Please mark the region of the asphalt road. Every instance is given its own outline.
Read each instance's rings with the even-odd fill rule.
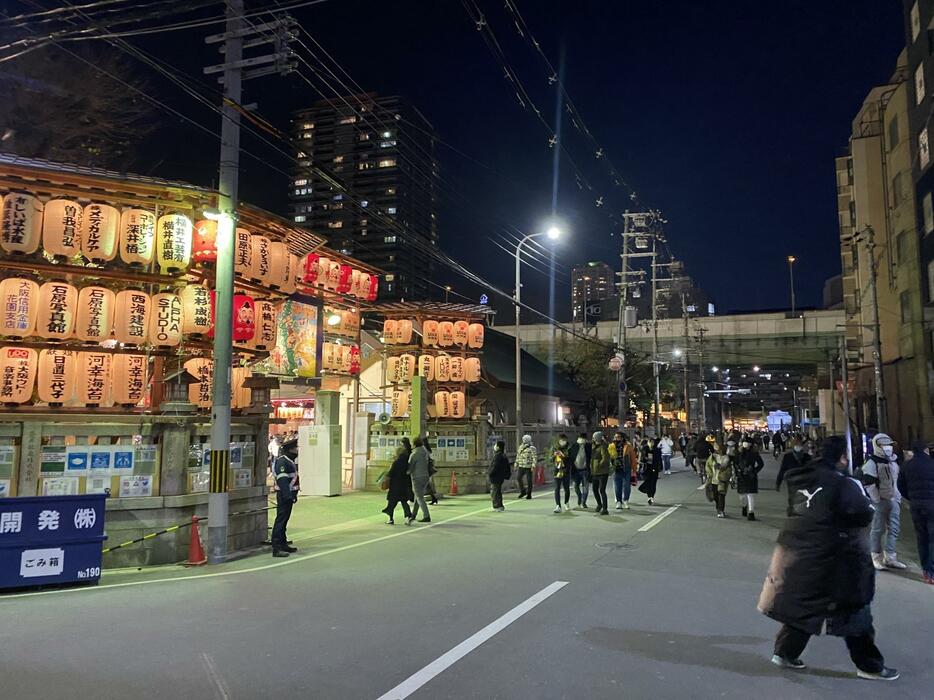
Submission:
[[[758,523],[739,520],[737,496],[731,492],[727,509],[734,517],[718,521],[690,471],[661,479],[657,505],[649,508],[635,491],[632,510],[603,517],[579,511],[555,516],[551,495],[542,490],[530,501],[507,500],[507,513],[492,513],[482,496],[451,499],[434,509],[432,527],[387,527],[371,512],[379,496],[361,495],[323,501],[303,500],[301,506],[328,514],[332,522],[294,531],[301,555],[278,561],[264,554],[208,570],[167,569],[108,575],[99,588],[0,598],[0,697],[18,700],[73,698],[243,699],[281,697],[349,700],[387,698],[575,698],[848,698],[855,694],[905,698],[931,698],[934,588],[919,583],[917,574],[880,573],[875,609],[879,646],[903,678],[888,684],[857,680],[841,639],[815,638],[803,656],[811,668],[805,672],[781,671],[768,663],[776,626],[754,608],[782,514],[783,495],[763,490]],[[772,483],[775,464],[769,457],[761,485]],[[346,526],[338,520],[343,508],[348,511]]]

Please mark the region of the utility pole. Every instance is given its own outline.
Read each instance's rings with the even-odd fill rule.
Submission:
[[[621,360],[620,369],[617,373],[618,403],[617,407],[619,424],[621,431],[625,419],[627,404],[626,400],[628,387],[624,388],[624,384],[626,377],[626,362],[627,358],[626,345],[627,324],[625,318],[628,295],[628,257],[629,211],[625,210],[623,220],[622,248],[621,257],[621,277],[619,297],[619,311],[617,341]]]
[[[873,334],[873,361],[875,392],[875,396],[878,430],[883,433],[887,432],[887,423],[886,406],[884,392],[884,380],[882,368],[879,311],[877,293],[877,272],[878,268],[874,251],[874,230],[870,225],[864,229],[869,267],[870,303],[873,315],[871,326]]]
[[[658,355],[658,327],[657,304],[657,248],[658,232],[654,231],[652,235],[652,278],[651,289],[652,311],[653,337],[652,351],[653,355],[653,370],[655,386],[654,414],[655,430],[655,436],[658,440],[661,434],[660,425],[660,377]]]
[[[685,423],[687,427],[687,432],[690,432],[690,412],[689,367],[689,354],[688,350],[689,344],[689,319],[686,302],[686,297],[683,291],[681,297],[684,325],[684,350],[683,383],[685,415]]]
[[[831,431],[835,431],[835,397],[834,374],[834,363],[832,353],[828,350],[828,364],[829,376],[830,398],[830,427]]]
[[[707,427],[707,419],[705,393],[704,372],[703,354],[704,338],[704,334],[707,332],[705,328],[699,327],[697,331],[698,351],[698,366],[699,376],[701,425],[698,432],[706,431]]]
[[[845,333],[840,335],[839,347],[839,351],[841,366],[842,386],[842,398],[845,426],[845,436],[849,463],[851,474],[853,469],[853,455],[851,425],[849,396],[847,350]]]
[[[208,506],[208,561],[212,564],[222,563],[226,558],[229,496],[232,349],[232,309],[234,290],[234,231],[237,217],[240,138],[240,115],[243,80],[273,73],[285,74],[294,70],[295,64],[289,61],[291,54],[286,45],[292,36],[288,30],[295,22],[290,18],[244,28],[244,0],[227,0],[225,33],[206,37],[206,44],[219,44],[224,63],[204,68],[205,75],[218,74],[223,85],[222,119],[218,187],[220,193],[215,274],[215,322],[213,346],[213,377],[210,472]],[[275,54],[243,60],[244,38],[265,31],[269,38],[250,38],[248,47],[274,42],[276,50]],[[243,71],[250,66],[264,66],[250,71]]]

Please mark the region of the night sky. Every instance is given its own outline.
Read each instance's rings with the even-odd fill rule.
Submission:
[[[562,47],[566,57],[565,86],[594,134],[642,201],[664,212],[671,250],[723,311],[788,307],[787,254],[796,254],[799,306],[820,306],[823,281],[839,271],[833,158],[846,146],[850,123],[868,89],[890,77],[904,37],[900,3],[875,0],[784,0],[780,2],[672,0],[648,3],[589,0],[517,0],[517,4],[546,54],[556,64]],[[407,96],[429,118],[443,140],[484,165],[478,164],[441,145],[438,150],[442,173],[441,230],[444,249],[506,291],[512,288],[513,262],[489,240],[508,230],[537,231],[550,218],[552,203],[552,155],[546,130],[530,111],[522,108],[459,0],[418,1],[334,0],[294,12],[303,24],[366,90]],[[564,144],[595,191],[579,190],[570,163],[562,161],[557,211],[570,233],[559,249],[558,316],[568,317],[567,269],[575,263],[601,259],[618,265],[618,244],[609,215],[631,205],[624,187],[614,187],[584,139],[564,119]],[[216,165],[217,141],[169,116],[147,147],[141,170],[210,185]],[[549,123],[554,123],[555,97],[545,66],[517,32],[499,0],[478,0],[509,61]],[[258,102],[259,112],[282,129],[287,127],[289,110],[319,98],[300,77],[248,82],[244,102]],[[204,29],[140,40],[141,46],[195,75],[200,65],[219,61],[201,42]],[[286,179],[269,166],[244,158],[241,197],[285,214]],[[154,75],[152,92],[209,127],[217,128],[218,117]],[[526,299],[547,311],[547,278],[532,271],[523,274]],[[436,278],[475,299],[481,293],[442,268]],[[279,168],[286,165],[266,147],[247,137],[243,145]],[[593,205],[600,192],[607,195],[602,209]]]

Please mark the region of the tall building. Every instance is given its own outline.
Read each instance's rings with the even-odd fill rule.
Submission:
[[[921,435],[934,435],[934,416],[928,384],[931,371],[929,339],[924,329],[924,297],[921,281],[921,245],[917,223],[915,189],[912,185],[913,160],[917,161],[910,124],[911,105],[915,103],[915,89],[907,51],[902,51],[890,81],[871,90],[852,123],[852,130],[846,155],[836,158],[836,173],[847,353],[855,374],[855,420],[860,430],[875,430],[881,426],[876,408],[874,370],[876,325],[879,332],[887,430],[904,444]],[[873,281],[877,302],[873,305]]]
[[[571,293],[572,321],[577,322],[583,322],[584,308],[585,302],[589,305],[595,302],[607,299],[615,295],[616,291],[616,275],[613,269],[607,264],[603,262],[589,262],[585,264],[574,266],[571,272]]]
[[[399,97],[380,97],[372,93],[318,102],[293,114],[292,125],[298,160],[288,196],[294,221],[327,238],[329,246],[385,270],[379,298],[386,300],[419,300],[431,298],[435,265],[429,251],[438,245],[437,196],[438,168],[434,153],[435,134],[432,126],[418,110]],[[333,185],[331,178],[338,181],[348,193]]]

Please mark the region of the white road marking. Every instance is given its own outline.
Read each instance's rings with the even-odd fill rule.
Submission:
[[[682,504],[676,504],[663,512],[638,529],[638,532],[644,532],[649,530],[676,511]]]
[[[216,696],[221,700],[230,700],[231,697],[229,688],[221,677],[219,672],[213,659],[209,654],[202,652],[200,656],[206,672],[214,688]]]
[[[700,491],[701,490],[705,489],[706,485],[707,484],[701,484],[696,490]]]
[[[475,649],[494,636],[568,584],[564,581],[556,581],[518,605],[434,661],[429,664],[389,691],[381,696],[378,700],[403,700]]]

